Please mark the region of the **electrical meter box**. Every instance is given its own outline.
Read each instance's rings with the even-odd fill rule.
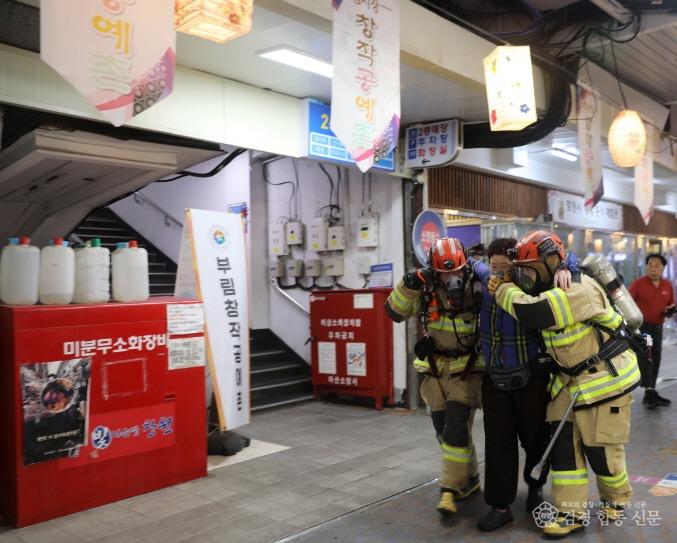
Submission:
[[[309,250],[317,252],[320,251],[325,251],[327,248],[327,222],[323,219],[313,219],[308,223],[309,235]]]
[[[343,226],[332,226],[328,228],[328,240],[327,249],[332,251],[343,250],[345,249],[345,230]]]
[[[285,256],[290,252],[286,240],[286,225],[283,223],[277,223],[268,226],[269,242],[269,254],[272,256]]]
[[[358,233],[357,246],[368,248],[378,247],[378,219],[375,217],[360,217],[358,221]]]
[[[297,259],[288,259],[285,264],[286,272],[286,277],[303,277],[304,261]]]
[[[369,275],[371,272],[371,267],[377,263],[377,258],[375,254],[363,254],[358,257],[357,261],[358,273],[361,275]]]
[[[343,258],[333,258],[326,258],[324,261],[324,275],[331,277],[343,276]]]
[[[279,260],[271,262],[269,266],[270,278],[281,278],[285,276],[285,267],[283,262]]]
[[[303,223],[297,221],[294,221],[286,223],[286,241],[288,245],[303,245]]]
[[[322,265],[322,261],[318,259],[310,259],[305,261],[304,265],[305,269],[305,277],[321,277],[323,268]]]

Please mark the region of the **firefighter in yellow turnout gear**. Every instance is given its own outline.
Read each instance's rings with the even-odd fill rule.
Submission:
[[[564,245],[553,232],[537,231],[528,234],[521,239],[515,249],[514,281],[501,284],[498,278],[490,280],[489,290],[495,290],[497,304],[517,319],[524,327],[541,330],[546,349],[554,360],[556,372],[550,383],[551,400],[547,410],[547,418],[554,430],[562,419],[574,394],[580,391],[572,412],[555,442],[551,455],[552,492],[554,504],[561,513],[544,527],[545,536],[558,538],[584,529],[588,494],[588,474],[586,458],[596,476],[603,512],[611,521],[622,517],[624,506],[629,502],[632,492],[626,467],[624,445],[629,439],[631,415],[631,392],[641,381],[636,357],[623,333],[623,319],[612,307],[604,290],[594,279],[582,274],[567,292],[552,287],[552,279],[564,256]]]
[[[480,489],[476,454],[471,434],[475,410],[481,406],[481,384],[485,361],[478,351],[478,318],[482,284],[488,279],[489,269],[482,263],[469,259],[461,242],[454,238],[444,238],[437,241],[431,250],[429,260],[431,267],[406,274],[387,299],[386,310],[394,321],[401,322],[413,316],[421,318],[426,336],[416,344],[414,366],[418,372],[425,374],[420,391],[425,402],[431,409],[432,421],[441,447],[442,465],[439,481],[441,487],[440,500],[436,508],[443,514],[454,513],[458,510],[454,499],[464,499]]]

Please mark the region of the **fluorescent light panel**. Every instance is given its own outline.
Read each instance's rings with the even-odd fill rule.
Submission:
[[[558,157],[569,161],[574,162],[578,160],[578,157],[566,151],[554,148],[549,150],[549,152],[554,155]]]
[[[299,69],[310,72],[329,78],[333,78],[333,65],[326,61],[286,46],[281,46],[275,48],[257,52],[260,57],[272,60]]]

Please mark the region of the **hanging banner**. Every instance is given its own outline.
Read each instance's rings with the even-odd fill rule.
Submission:
[[[175,63],[174,1],[154,2],[131,0],[42,0],[40,7],[41,58],[73,86],[113,125],[119,126],[166,97],[172,92]]]
[[[580,152],[580,160],[584,183],[584,190],[585,208],[589,210],[595,207],[604,195],[604,190],[601,157],[601,115],[598,111],[598,97],[593,90],[586,88],[580,82],[577,86],[577,99],[576,116],[578,120],[578,136]]]
[[[333,58],[334,72],[332,86],[331,129],[346,148],[362,172],[366,171],[392,151],[397,145],[400,120],[400,47],[399,0],[333,0]]]
[[[548,211],[553,217],[556,222],[564,223],[572,227],[599,229],[610,231],[623,231],[623,213],[621,205],[604,201],[600,201],[595,208],[587,209],[584,204],[584,198],[578,195],[554,190],[548,190]]]
[[[182,298],[196,298],[203,302],[205,317],[205,333],[209,374],[218,410],[221,429],[231,430],[248,423],[250,415],[248,297],[248,288],[243,223],[240,214],[188,209],[185,216],[182,242],[179,258],[175,296]]]
[[[635,181],[634,204],[639,211],[645,224],[648,225],[653,214],[654,189],[653,188],[653,157],[648,148],[653,145],[653,126],[645,124],[648,146],[639,164],[635,167],[634,172]]]

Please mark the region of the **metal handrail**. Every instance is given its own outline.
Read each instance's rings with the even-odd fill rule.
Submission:
[[[144,203],[148,204],[157,211],[164,215],[165,223],[167,227],[171,226],[170,221],[182,228],[184,224],[178,220],[149,198],[143,194],[137,191],[133,193],[133,198],[136,203],[140,205]]]
[[[311,315],[309,309],[307,309],[299,302],[282,289],[271,280],[270,285],[274,289],[307,315]]]

